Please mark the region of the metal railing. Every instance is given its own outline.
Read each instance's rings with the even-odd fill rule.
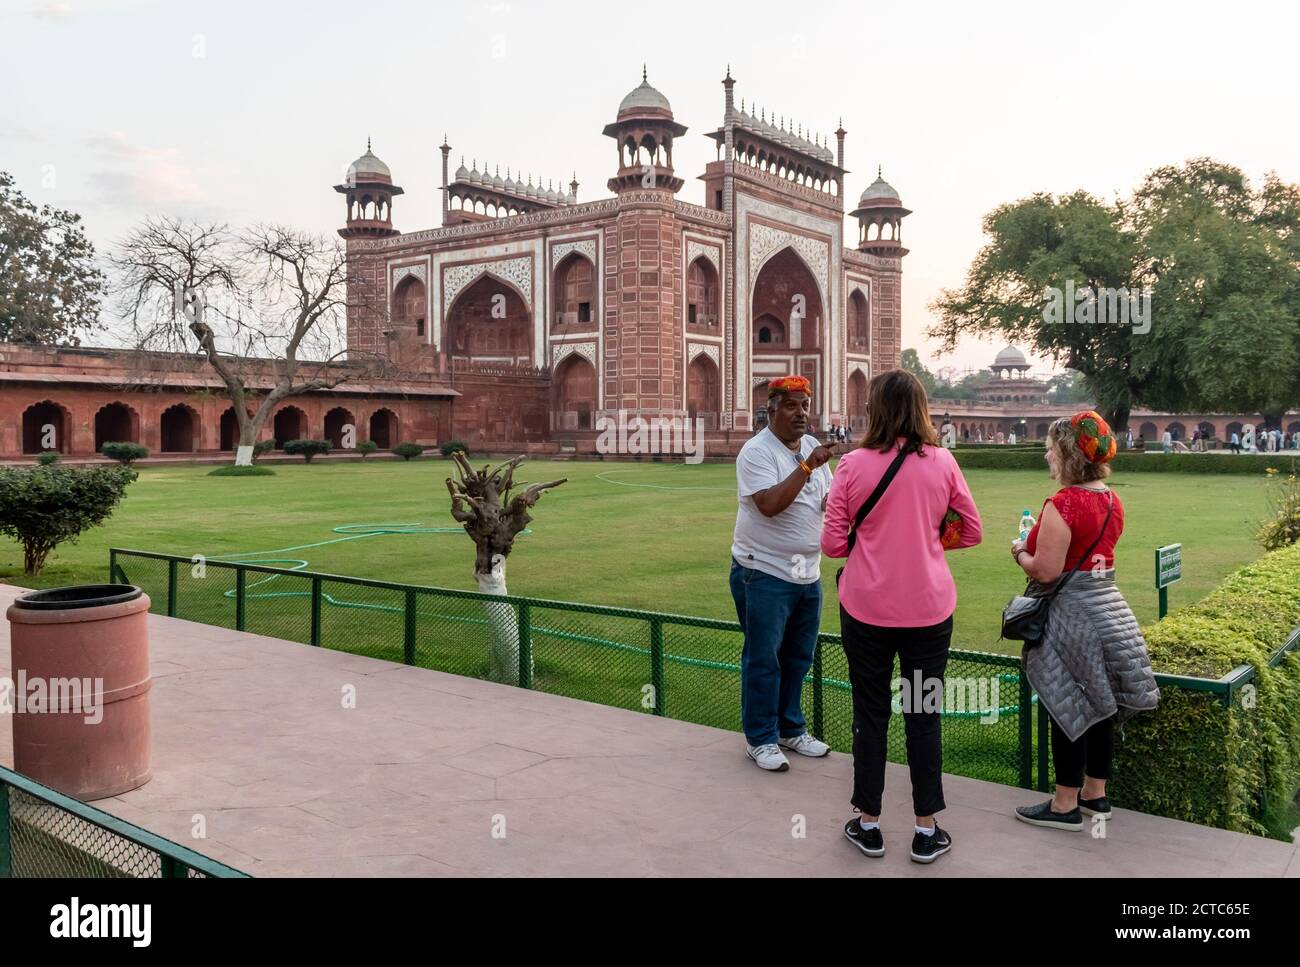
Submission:
[[[737,622],[630,609],[407,584],[260,565],[116,548],[110,549],[109,582],[139,585],[150,595],[156,613],[471,677],[492,678],[489,656],[504,623],[517,653],[518,669],[512,669],[508,683],[594,702],[739,731],[741,630]],[[1048,719],[1022,673],[1020,656],[953,649],[945,678],[985,690],[968,703],[957,688],[955,701],[946,695],[942,722],[946,772],[1046,791],[1049,783]],[[812,733],[840,751],[852,751],[852,705],[848,670],[838,634],[820,633],[803,694]],[[1157,674],[1159,685],[1206,693],[1227,707],[1237,690],[1254,678],[1254,668],[1245,664],[1219,679]],[[906,761],[901,716],[892,716],[888,736],[890,759]]]
[[[245,878],[249,875],[57,791],[9,769],[0,766],[0,878],[66,877],[79,878]]]

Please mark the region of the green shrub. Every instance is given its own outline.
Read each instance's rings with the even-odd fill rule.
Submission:
[[[315,456],[330,452],[331,444],[328,440],[310,439],[297,439],[288,441],[284,444],[283,451],[289,455],[302,455],[306,463],[310,463]]]
[[[357,443],[355,450],[360,453],[363,460],[370,454],[374,452],[378,449],[377,443],[372,440],[365,440]]]
[[[274,475],[275,471],[270,467],[258,465],[247,466],[225,465],[208,472],[207,476],[234,476],[238,477],[249,476],[265,476]]]
[[[104,456],[117,461],[124,465],[129,465],[136,460],[143,459],[149,455],[148,449],[142,445],[131,442],[105,442],[100,448],[100,453]]]
[[[62,542],[76,540],[79,534],[107,519],[123,497],[126,486],[138,477],[134,470],[121,466],[74,467],[58,465],[46,465],[37,467],[0,467],[0,532],[22,544],[24,551],[24,572],[29,575],[38,575],[52,549]]]
[[[1158,472],[1224,474],[1264,474],[1269,467],[1286,471],[1295,461],[1295,456],[1277,455],[1245,455],[1177,454],[1118,452],[1109,465],[1117,472]],[[959,448],[954,455],[959,465],[965,469],[1024,469],[1045,470],[1044,449],[1022,450],[996,446],[991,449]]]
[[[461,452],[468,455],[469,451],[465,443],[459,440],[451,440],[440,445],[439,450],[442,456],[448,457],[454,452]]]
[[[421,455],[424,451],[424,446],[416,443],[408,442],[404,442],[393,448],[392,452],[407,461],[413,458]]]
[[[1300,542],[1300,485],[1295,468],[1281,482],[1279,491],[1273,496],[1270,518],[1264,522],[1257,534],[1257,539],[1265,550],[1275,550]]]
[[[1257,677],[1226,707],[1216,695],[1165,686],[1158,709],[1138,715],[1122,727],[1111,794],[1118,805],[1193,822],[1257,834],[1287,837],[1287,831],[1273,824],[1287,811],[1283,808],[1300,784],[1300,653],[1293,652],[1268,665],[1300,621],[1300,544],[1269,553],[1233,573],[1205,599],[1143,629],[1155,669],[1161,673],[1217,679],[1245,663],[1255,667]]]
[[[59,453],[55,451],[46,451],[39,454],[36,461],[38,465],[45,467],[51,466],[55,464],[59,461],[60,457]]]

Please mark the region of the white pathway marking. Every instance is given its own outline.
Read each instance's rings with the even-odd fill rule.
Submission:
[[[609,484],[638,489],[651,489],[671,492],[675,491],[682,492],[701,491],[734,493],[736,487],[671,486],[643,483],[635,483],[610,479],[607,474],[631,472],[632,468],[621,470],[617,469],[604,471],[596,475],[597,479]],[[673,469],[665,469],[657,473],[673,473]],[[643,468],[635,468],[639,470]]]

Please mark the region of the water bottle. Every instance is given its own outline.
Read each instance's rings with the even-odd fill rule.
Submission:
[[[1019,539],[1022,541],[1026,540],[1030,532],[1035,525],[1035,520],[1029,509],[1023,510],[1019,525]]]

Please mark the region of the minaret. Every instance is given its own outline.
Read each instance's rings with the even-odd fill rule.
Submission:
[[[385,237],[401,234],[392,224],[391,209],[392,198],[403,193],[403,189],[392,182],[390,168],[372,153],[368,138],[366,152],[349,166],[344,184],[333,186],[336,191],[345,195],[347,202],[347,218],[345,227],[338,230],[340,236],[347,239],[361,237]]]
[[[900,257],[906,255],[908,250],[901,245],[901,220],[912,212],[904,207],[896,190],[883,179],[882,172],[878,166],[878,178],[862,193],[857,207],[851,214],[859,223],[859,250],[886,257]],[[875,227],[874,238],[870,230]]]
[[[672,161],[672,147],[674,138],[682,136],[688,128],[675,122],[670,104],[663,94],[650,85],[643,64],[643,81],[621,101],[615,122],[605,126],[603,133],[617,141],[619,156],[619,167],[616,175],[608,181],[608,187],[615,192],[655,189],[666,190],[675,194],[684,184],[684,180],[675,176]]]
[[[725,77],[722,81],[725,91],[724,127],[725,131],[724,153],[723,160],[729,162],[733,160],[734,134],[733,130],[735,109],[734,102],[734,88],[735,82],[730,73],[730,67],[728,63]]]
[[[442,157],[442,223],[446,226],[450,209],[448,188],[449,182],[449,156],[451,148],[447,141],[445,132],[443,142],[440,146],[440,150]]]

